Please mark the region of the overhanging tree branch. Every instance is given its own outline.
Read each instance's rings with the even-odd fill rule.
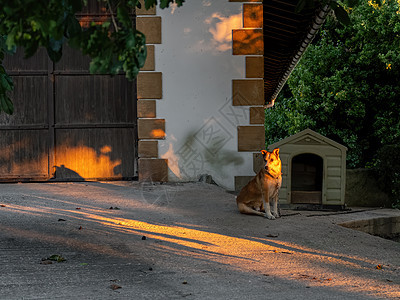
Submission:
[[[95,73],[105,73],[113,75],[123,71],[128,79],[134,79],[145,62],[147,54],[144,35],[130,25],[128,12],[141,7],[139,0],[107,0],[111,12],[109,20],[100,25],[93,23],[82,29],[74,14],[82,10],[82,0],[66,0],[62,1],[56,0],[22,2],[18,1],[0,0],[0,38],[0,111],[9,114],[13,113],[13,106],[9,94],[13,88],[12,80],[7,74],[2,64],[6,51],[14,49],[18,47],[24,49],[26,58],[34,55],[40,46],[46,48],[50,58],[55,62],[61,59],[63,47],[65,43],[74,48],[79,49],[82,53],[91,57],[90,72]],[[167,8],[171,2],[181,6],[185,0],[144,0],[146,10],[159,3],[160,8]],[[109,29],[111,22],[115,30]],[[117,11],[114,15],[112,4]]]

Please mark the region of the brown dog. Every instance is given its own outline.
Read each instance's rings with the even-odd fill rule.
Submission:
[[[264,167],[259,172],[240,192],[236,200],[239,211],[244,214],[253,214],[263,216],[269,219],[274,219],[279,217],[278,209],[277,207],[279,190],[282,182],[281,171],[281,161],[279,157],[279,149],[277,148],[270,152],[263,150],[261,151],[265,162]],[[273,207],[273,211],[271,215],[270,200]]]

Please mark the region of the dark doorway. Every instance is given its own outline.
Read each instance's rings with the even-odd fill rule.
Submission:
[[[291,203],[302,204],[322,204],[323,165],[323,160],[320,156],[308,153],[295,156],[292,160],[291,185]]]

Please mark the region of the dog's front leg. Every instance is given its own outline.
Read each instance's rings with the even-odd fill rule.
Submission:
[[[268,197],[268,193],[263,192],[262,194],[262,198],[264,206],[265,212],[264,216],[269,219],[272,220],[276,218],[271,214],[270,204],[269,201],[265,201],[269,198],[265,198]]]
[[[273,197],[272,196],[273,208],[273,215],[275,218],[279,218],[280,217],[278,209],[278,202],[279,196],[277,195]]]

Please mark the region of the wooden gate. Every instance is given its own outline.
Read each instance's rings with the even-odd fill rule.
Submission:
[[[89,75],[89,59],[72,49],[66,48],[60,63],[54,64],[48,59],[46,50],[41,50],[33,57],[27,60],[23,60],[23,53],[18,52],[5,60],[5,67],[14,80],[15,87],[12,95],[15,111],[13,116],[0,114],[0,181],[59,180],[104,180],[131,179],[137,176],[137,146],[136,83],[126,80],[123,74],[112,77],[108,75]],[[86,14],[89,19],[101,18],[101,8],[96,7],[96,12]]]

